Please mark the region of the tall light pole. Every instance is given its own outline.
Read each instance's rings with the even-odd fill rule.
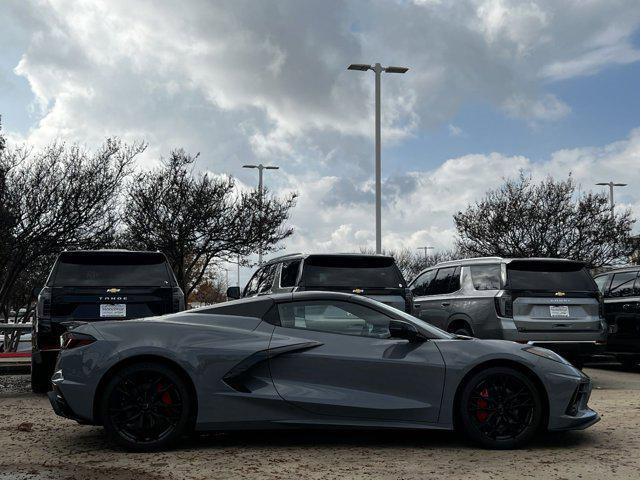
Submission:
[[[418,247],[418,250],[424,250],[424,255],[426,260],[428,254],[428,250],[431,250],[435,248],[431,246],[424,246],[422,247]]]
[[[613,218],[614,215],[614,187],[620,187],[627,186],[627,184],[623,183],[615,183],[612,181],[608,182],[601,182],[596,184],[596,185],[601,186],[609,186],[610,192],[609,190],[609,195],[611,214]]]
[[[381,235],[381,109],[380,105],[381,101],[381,72],[392,73],[406,73],[409,69],[405,67],[382,67],[379,62],[374,65],[364,64],[353,64],[349,65],[348,70],[364,71],[372,70],[375,74],[375,191],[376,203],[375,207],[376,225],[376,254],[382,254]]]
[[[243,169],[244,168],[258,169],[259,173],[258,194],[259,192],[259,204],[260,210],[262,206],[263,188],[263,170],[276,170],[280,168],[277,166],[266,166],[262,164],[257,165],[243,165]],[[262,263],[262,250],[260,247],[258,253],[259,257],[258,260],[258,264],[261,265]]]

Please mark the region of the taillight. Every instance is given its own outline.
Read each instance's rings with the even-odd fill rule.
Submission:
[[[501,317],[509,318],[513,318],[513,304],[511,295],[508,292],[502,291],[494,297],[496,313]]]
[[[411,289],[409,288],[405,288],[405,312],[411,314],[413,313],[413,294]]]
[[[44,287],[38,296],[37,307],[37,314],[38,318],[43,319],[49,319],[51,315],[51,287]]]
[[[72,332],[65,332],[62,336],[61,349],[66,350],[88,345],[96,341],[94,337],[87,334]]]
[[[604,296],[600,293],[598,293],[599,310],[599,314],[600,318],[605,318],[604,303]]]
[[[172,292],[172,306],[173,312],[179,312],[185,310],[185,303],[184,294],[182,290],[178,287],[173,287]]]

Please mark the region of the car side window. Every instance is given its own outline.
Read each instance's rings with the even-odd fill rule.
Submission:
[[[594,280],[597,286],[599,291],[604,294],[605,292],[605,287],[607,280],[610,277],[607,275],[602,275],[594,278]]]
[[[473,284],[475,290],[499,290],[501,287],[501,268],[499,264],[495,265],[474,265],[470,266],[470,270]]]
[[[390,317],[368,307],[354,303],[339,301],[317,301],[302,301],[278,304],[278,310],[281,327],[302,329],[335,334],[370,337],[383,339],[390,338],[389,327]]]
[[[449,289],[450,283],[455,271],[455,267],[440,268],[433,282],[428,294],[433,295],[441,294],[450,293]]]
[[[411,286],[411,289],[414,297],[427,295],[429,287],[437,272],[437,270],[430,270],[422,274],[415,280]]]
[[[247,297],[255,295],[258,293],[259,284],[261,275],[262,275],[263,269],[261,268],[256,271],[247,284],[245,288],[243,296]]]
[[[280,282],[280,287],[292,287],[296,286],[296,282],[298,275],[301,260],[293,260],[295,261],[283,262],[281,271]]]
[[[447,293],[452,293],[457,291],[461,289],[460,279],[461,271],[461,267],[457,266],[455,270],[449,284],[448,291]]]
[[[609,297],[628,297],[635,296],[634,285],[638,272],[636,271],[629,272],[622,272],[614,274],[608,294]]]
[[[264,267],[263,271],[260,277],[258,288],[258,294],[268,293],[272,288],[274,281],[277,268],[277,264],[272,264]]]

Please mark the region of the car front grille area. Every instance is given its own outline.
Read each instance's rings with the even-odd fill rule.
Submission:
[[[590,390],[588,381],[580,383],[576,388],[572,396],[568,406],[566,410],[566,414],[572,416],[576,416],[580,410],[586,409],[589,398]]]

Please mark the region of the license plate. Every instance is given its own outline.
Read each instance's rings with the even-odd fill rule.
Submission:
[[[553,305],[549,307],[550,309],[550,316],[553,317],[569,317],[569,306],[565,305],[557,306]]]
[[[100,317],[122,318],[126,316],[126,304],[100,304]]]

